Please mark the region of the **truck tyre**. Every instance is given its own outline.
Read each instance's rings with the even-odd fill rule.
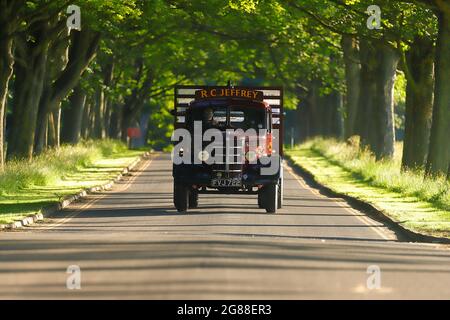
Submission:
[[[278,190],[278,205],[277,207],[278,209],[282,209],[283,205],[284,195],[284,182],[282,178],[280,178]]]
[[[276,213],[278,207],[279,191],[278,193],[279,185],[280,184],[271,184],[264,187],[265,208],[267,213]]]
[[[193,190],[191,190],[189,196],[189,208],[198,208],[198,201],[199,195],[197,191]]]
[[[260,209],[264,209],[265,208],[264,199],[264,189],[261,189],[258,193],[258,206]]]
[[[188,188],[183,184],[174,182],[174,191],[173,196],[174,204],[178,212],[186,212],[188,208],[189,194],[189,188]]]

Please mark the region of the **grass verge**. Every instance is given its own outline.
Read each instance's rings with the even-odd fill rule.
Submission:
[[[318,182],[338,193],[347,195],[371,204],[402,226],[412,231],[427,235],[450,238],[450,182],[444,177],[432,179],[425,179],[422,171],[401,172],[401,144],[397,144],[395,158],[389,161],[376,161],[370,152],[360,150],[357,146],[331,139],[324,139],[318,138],[307,142],[291,150],[287,150],[286,154],[298,165],[310,172]]]
[[[126,167],[142,155],[144,151],[128,150],[127,146],[119,141],[107,140],[100,141],[86,141],[74,146],[63,146],[56,150],[50,150],[35,158],[32,162],[20,161],[15,161],[7,163],[5,171],[0,173],[0,224],[6,224],[39,212],[42,208],[56,203],[66,196],[78,193],[82,190],[104,184],[116,177]]]

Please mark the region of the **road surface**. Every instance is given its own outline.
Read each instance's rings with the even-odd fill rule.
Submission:
[[[256,196],[234,196],[208,195],[200,196],[200,208],[185,214],[176,213],[172,204],[172,182],[170,156],[162,154],[152,160],[146,161],[133,175],[103,194],[93,195],[61,212],[56,218],[22,231],[0,233],[0,299],[45,299],[49,298],[64,299],[288,299],[373,299],[450,298],[450,247],[433,244],[414,244],[399,241],[393,231],[352,208],[343,200],[322,196],[286,167],[285,174],[285,206],[277,215],[268,214],[256,207]],[[70,290],[66,288],[67,268],[72,265],[79,266],[81,271],[81,290]],[[379,269],[381,273],[367,274],[371,270]]]

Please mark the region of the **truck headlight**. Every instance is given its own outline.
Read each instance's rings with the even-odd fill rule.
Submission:
[[[200,153],[199,151],[198,158],[199,160],[205,162],[209,160],[210,156],[210,154],[206,151],[201,151]]]
[[[246,157],[247,161],[250,161],[248,162],[252,163],[256,162],[257,158],[257,156],[256,152],[252,151],[250,151],[246,153]]]

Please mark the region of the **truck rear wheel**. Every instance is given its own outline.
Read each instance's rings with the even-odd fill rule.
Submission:
[[[271,184],[264,187],[262,194],[262,196],[264,200],[264,209],[265,207],[267,213],[276,213],[277,209],[278,209],[279,191],[279,185],[277,184]]]
[[[195,190],[191,190],[189,196],[189,208],[197,208],[198,206],[198,200],[199,196],[197,191]]]
[[[173,196],[174,204],[178,212],[186,212],[188,208],[189,196],[189,188],[188,188],[183,184],[174,182],[174,191]]]

